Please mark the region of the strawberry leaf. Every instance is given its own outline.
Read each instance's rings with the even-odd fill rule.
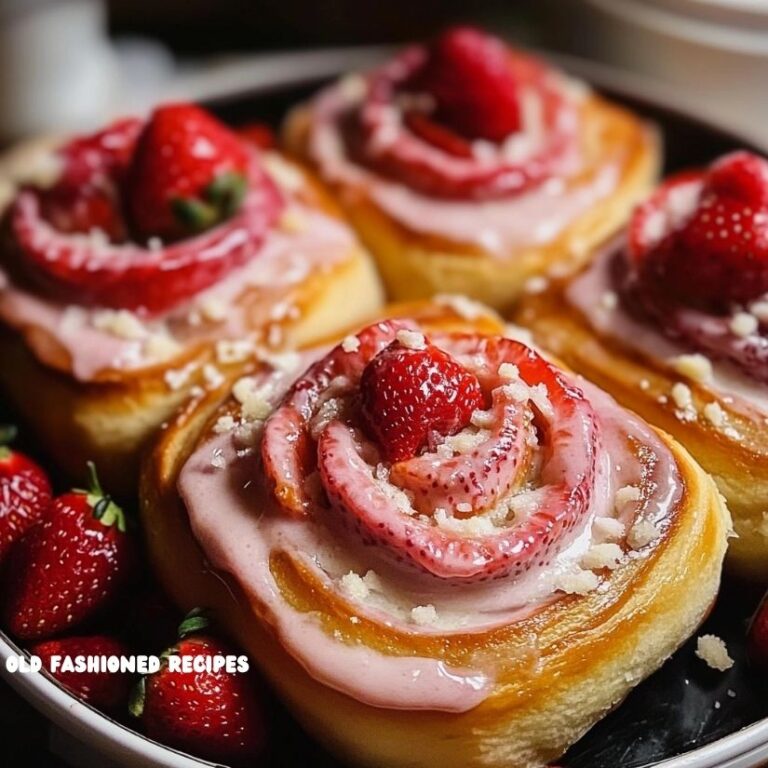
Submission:
[[[221,219],[230,217],[239,209],[245,197],[247,189],[247,182],[243,174],[229,171],[220,174],[209,184],[205,191],[206,200],[219,212]]]
[[[128,706],[129,713],[134,717],[139,718],[142,716],[146,698],[146,678],[142,676],[133,688],[129,699]]]
[[[87,462],[89,477],[89,491],[78,491],[86,494],[88,503],[92,508],[94,518],[98,520],[104,525],[108,527],[116,525],[119,531],[124,533],[126,529],[126,519],[123,511],[102,488],[99,481],[94,462]]]
[[[178,628],[178,638],[182,639],[186,637],[209,627],[210,623],[206,610],[202,608],[193,608],[186,616],[180,624]]]
[[[171,208],[174,216],[188,232],[201,232],[211,227],[220,220],[219,211],[213,206],[192,198],[177,197],[171,200]]]
[[[0,425],[0,460],[6,459],[11,455],[11,451],[8,445],[16,439],[18,432],[17,428],[13,425]]]

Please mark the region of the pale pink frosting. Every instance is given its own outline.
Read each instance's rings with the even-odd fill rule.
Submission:
[[[310,277],[331,269],[348,256],[355,241],[347,226],[343,222],[296,200],[291,203],[291,210],[302,223],[300,231],[284,231],[273,227],[259,251],[248,263],[232,272],[217,284],[199,294],[187,304],[163,316],[142,322],[147,336],[162,334],[180,345],[179,354],[202,341],[245,337],[271,322],[279,323],[295,311],[291,304],[292,292]],[[100,309],[62,304],[17,285],[0,268],[0,320],[17,329],[33,326],[45,332],[69,354],[72,376],[81,381],[91,380],[101,372],[112,370],[136,371],[164,361],[153,360],[145,351],[146,339],[125,338],[93,325]],[[201,309],[213,301],[226,307],[225,317],[213,321],[207,320]],[[263,300],[238,302],[239,296],[250,291],[263,294]]]
[[[565,292],[566,300],[581,313],[594,330],[603,335],[617,340],[623,345],[658,363],[666,364],[674,376],[674,361],[682,355],[697,353],[698,349],[685,346],[683,342],[670,340],[651,322],[646,323],[628,313],[618,297],[611,269],[612,263],[623,246],[621,241],[615,241],[606,247],[586,270],[570,283]],[[696,382],[745,415],[761,419],[768,414],[768,398],[765,385],[754,379],[726,360],[710,359],[713,375],[710,382]],[[704,316],[691,310],[689,314],[690,319]],[[605,302],[605,295],[614,297],[611,301]]]
[[[508,574],[490,581],[458,583],[401,566],[379,556],[377,549],[358,540],[340,537],[323,512],[309,504],[306,516],[291,516],[281,509],[266,486],[260,456],[260,430],[247,442],[238,428],[205,437],[183,467],[177,486],[187,509],[192,530],[212,566],[233,576],[244,591],[261,606],[262,615],[286,650],[318,681],[370,705],[398,709],[421,709],[464,712],[481,703],[491,693],[496,675],[492,663],[478,658],[471,668],[454,668],[439,658],[389,656],[369,648],[349,645],[327,634],[313,614],[297,611],[284,600],[269,568],[269,556],[279,550],[299,559],[321,582],[338,591],[346,573],[364,574],[375,568],[376,584],[367,598],[352,596],[357,614],[400,631],[444,635],[486,630],[517,621],[563,595],[557,588],[564,576],[579,571],[579,561],[601,536],[594,525],[596,519],[619,519],[627,528],[639,519],[651,522],[662,532],[681,495],[681,482],[674,458],[655,432],[638,418],[617,406],[609,396],[577,377],[571,382],[583,392],[595,414],[599,438],[594,484],[585,512],[574,527],[561,533],[543,568],[535,561],[521,575]],[[255,379],[274,405],[279,402],[294,376],[273,370]],[[642,474],[651,472],[645,479],[653,487],[642,498],[618,510],[613,502],[618,488],[640,484]],[[568,467],[578,467],[584,456],[562,454],[550,465],[549,476],[540,481],[549,487],[568,476]],[[482,364],[462,352],[449,337],[441,336],[436,343],[459,358],[466,367]],[[436,620],[428,626],[414,624],[412,610],[420,605],[434,607]],[[510,491],[537,507],[536,474],[529,485]],[[643,445],[649,460],[642,466],[629,444],[630,437]],[[322,434],[337,428],[334,417],[315,428]],[[303,356],[304,365],[322,354],[324,350]],[[625,558],[642,557],[647,550],[628,551]],[[578,451],[579,436],[569,443]],[[531,664],[535,666],[535,648],[531,648]],[[369,455],[364,445],[359,456]]]
[[[619,168],[615,158],[607,158],[599,170],[581,183],[573,183],[571,179],[581,169],[583,162],[578,151],[572,151],[564,158],[558,174],[529,190],[504,199],[480,201],[455,201],[430,197],[377,174],[354,162],[349,156],[340,122],[342,115],[359,105],[364,95],[365,82],[362,78],[357,89],[336,85],[320,95],[312,105],[312,116],[308,152],[326,180],[346,187],[345,193],[353,197],[361,190],[392,218],[415,232],[443,237],[455,242],[477,246],[501,258],[522,247],[541,245],[552,241],[579,216],[615,190],[619,180]],[[536,119],[527,116],[524,109],[522,131],[516,138],[521,147],[538,145]],[[562,79],[563,99],[575,101],[582,97]],[[536,104],[536,94],[532,92],[525,99]]]

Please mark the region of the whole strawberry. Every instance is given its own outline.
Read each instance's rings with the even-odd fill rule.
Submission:
[[[484,139],[498,143],[520,128],[520,112],[518,86],[511,68],[510,53],[502,40],[471,27],[456,27],[445,31],[431,46],[428,60],[420,76],[418,85],[433,97],[436,105],[436,117],[454,130],[470,139]]]
[[[45,641],[32,645],[29,649],[30,653],[40,657],[46,670],[76,697],[103,711],[114,712],[126,705],[130,688],[130,675],[126,673],[103,671],[63,671],[60,663],[56,670],[52,670],[52,657],[56,656],[74,659],[78,656],[126,656],[131,652],[124,644],[114,638],[104,635],[66,637]]]
[[[89,491],[75,490],[55,498],[50,504],[40,522],[28,531],[9,556],[3,595],[2,614],[5,627],[18,638],[25,640],[43,639],[70,629],[89,618],[111,600],[127,577],[132,561],[133,543],[127,532],[123,512],[102,490],[98,482],[93,464],[89,463],[91,479]]]
[[[244,672],[172,671],[169,667],[169,656],[209,658],[234,654],[232,649],[214,637],[200,633],[208,624],[198,612],[193,612],[179,627],[179,641],[162,655],[167,659],[158,672],[144,679],[135,692],[130,708],[133,715],[140,718],[147,736],[167,745],[209,760],[235,766],[248,764],[264,750],[266,732],[261,701],[250,676]]]
[[[135,118],[126,118],[115,122],[99,132],[74,139],[59,149],[58,153],[62,167],[61,175],[53,186],[42,193],[41,200],[45,217],[59,231],[74,233],[87,233],[99,230],[112,242],[123,242],[127,235],[122,207],[121,187],[132,156],[141,121]]]
[[[630,229],[630,250],[644,277],[653,285],[660,286],[671,298],[710,310],[727,311],[733,303],[748,303],[768,292],[768,160],[748,152],[737,152],[723,157],[702,174],[683,174],[669,180],[645,203],[636,210]],[[687,200],[697,180],[701,188],[697,199]]]
[[[411,458],[429,442],[432,432],[444,436],[454,434],[469,424],[472,413],[484,404],[479,380],[449,355],[426,341],[413,348],[396,341],[389,345],[366,365],[361,378],[362,413],[369,433],[377,440],[386,460],[395,462]]]
[[[0,430],[0,562],[4,559],[13,544],[21,538],[28,529],[41,519],[51,499],[51,486],[46,474],[38,465],[25,455],[8,447],[7,443],[11,441],[15,435],[15,429],[3,426]]]
[[[127,181],[127,203],[134,228],[140,236],[176,240],[207,229],[231,216],[239,207],[245,195],[249,152],[241,139],[211,115],[197,106],[182,103],[162,106],[155,110],[140,134]]]
[[[751,622],[748,633],[748,639],[747,646],[748,656],[753,665],[764,673],[768,673],[768,593],[761,603]]]

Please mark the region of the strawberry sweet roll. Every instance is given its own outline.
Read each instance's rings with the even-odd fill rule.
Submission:
[[[380,290],[370,262],[326,193],[296,166],[272,151],[260,151],[194,104],[161,105],[147,120],[124,118],[91,135],[13,150],[0,165],[2,188],[2,240],[0,244],[0,384],[23,418],[32,424],[44,445],[63,467],[80,477],[86,459],[95,459],[109,487],[135,494],[137,453],[156,429],[190,393],[219,386],[256,346],[273,352],[291,344],[319,338],[369,313],[380,302]]]
[[[597,246],[624,225],[632,205],[648,190],[655,177],[659,157],[654,131],[632,114],[594,94],[584,83],[570,79],[543,61],[508,46],[503,41],[475,28],[451,28],[426,45],[413,45],[370,73],[349,75],[320,92],[309,104],[296,108],[287,121],[284,136],[287,149],[310,164],[333,189],[362,238],[376,258],[390,294],[397,299],[425,298],[440,292],[461,292],[499,308],[510,306],[533,277],[532,287],[551,274],[563,274],[585,263]]]
[[[172,423],[145,466],[141,496],[150,552],[159,579],[182,606],[206,605],[251,653],[305,726],[344,758],[361,765],[422,766],[542,766],[559,755],[669,656],[698,626],[716,595],[730,522],[716,487],[681,447],[576,375],[564,371],[521,342],[507,337],[500,323],[450,319],[448,312],[414,308],[404,316],[378,321],[332,346],[306,349],[288,367],[256,363],[222,398],[210,398]]]

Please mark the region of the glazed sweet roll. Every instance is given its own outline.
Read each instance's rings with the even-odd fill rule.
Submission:
[[[740,571],[768,579],[768,401],[766,395],[768,380],[768,245],[768,162],[752,153],[736,152],[718,160],[707,169],[672,176],[635,212],[628,233],[604,251],[591,267],[571,282],[553,284],[548,291],[529,299],[518,317],[533,328],[538,341],[643,416],[676,436],[714,477],[733,514],[736,535],[728,552]]]
[[[528,278],[553,271],[562,273],[586,262],[596,246],[623,226],[632,205],[648,190],[655,176],[658,152],[653,130],[628,112],[608,102],[536,58],[508,47],[504,42],[476,29],[459,27],[447,31],[430,44],[410,47],[372,73],[348,76],[320,93],[309,105],[296,109],[286,124],[286,147],[310,163],[335,191],[365,243],[375,255],[391,295],[398,299],[427,297],[440,292],[462,292],[500,308],[517,298]]]
[[[328,197],[314,180],[276,153],[258,151],[201,109],[184,104],[159,107],[148,120],[123,119],[92,135],[77,137],[50,149],[35,145],[27,162],[30,169],[48,162],[51,176],[23,182],[12,174],[21,163],[5,164],[6,203],[0,259],[0,321],[3,327],[0,381],[15,405],[64,467],[80,475],[86,459],[96,459],[110,487],[130,488],[136,477],[129,469],[139,447],[194,387],[218,386],[235,363],[257,346],[273,350],[323,336],[370,312],[381,298],[372,266]]]
[[[142,495],[149,550],[158,576],[181,606],[207,605],[256,659],[306,727],[348,760],[362,765],[541,766],[561,753],[671,654],[701,621],[716,595],[729,520],[713,483],[674,441],[645,424],[591,384],[561,370],[496,327],[416,312],[412,318],[378,321],[331,348],[310,348],[297,357],[292,371],[257,364],[222,401],[212,397],[171,424],[145,466]]]

